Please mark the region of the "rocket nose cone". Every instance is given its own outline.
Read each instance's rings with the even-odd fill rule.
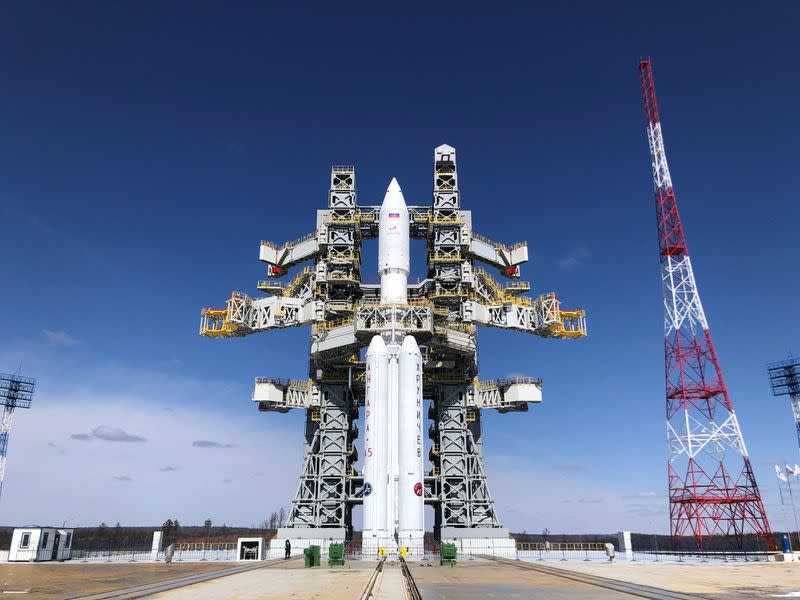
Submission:
[[[396,207],[405,206],[405,201],[399,184],[395,178],[393,178],[388,187],[383,202],[383,206],[389,206]]]
[[[409,352],[413,354],[418,354],[420,353],[418,345],[415,338],[411,335],[406,335],[403,340],[401,347],[401,352]]]
[[[381,335],[374,335],[368,347],[367,354],[374,354],[382,352],[386,352],[386,345]]]

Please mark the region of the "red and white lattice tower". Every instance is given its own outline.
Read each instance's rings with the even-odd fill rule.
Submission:
[[[751,531],[764,538],[770,547],[774,548],[768,521],[735,412],[727,390],[698,292],[682,227],[665,153],[650,61],[641,59],[639,66],[648,137],[654,177],[659,247],[665,314],[666,417],[669,454],[668,471],[671,533],[675,542],[690,534],[699,549],[708,548],[713,537],[722,536],[734,540],[741,548],[744,534]]]

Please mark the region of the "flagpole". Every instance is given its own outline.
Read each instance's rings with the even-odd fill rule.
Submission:
[[[794,517],[796,529],[796,536],[798,540],[798,544],[800,545],[800,525],[798,525],[798,517],[796,507],[794,502],[792,489],[790,477],[787,469],[784,468],[784,472],[786,476],[787,486],[789,490],[790,500]]]

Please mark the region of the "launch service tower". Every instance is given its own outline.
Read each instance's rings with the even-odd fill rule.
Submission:
[[[209,337],[238,337],[278,328],[311,325],[309,376],[304,381],[256,377],[253,398],[260,411],[286,412],[294,408],[306,410],[304,463],[286,527],[281,528],[273,545],[290,538],[297,549],[316,540],[345,540],[351,538],[353,506],[363,505],[363,553],[403,551],[409,558],[422,557],[424,531],[428,527],[440,541],[457,541],[462,552],[515,547],[496,512],[483,469],[480,410],[493,409],[502,413],[526,411],[529,403],[541,401],[541,380],[529,378],[488,381],[477,378],[476,325],[500,327],[552,338],[573,339],[587,335],[583,310],[563,310],[554,292],[529,298],[530,283],[519,281],[520,265],[529,258],[525,242],[509,247],[473,232],[471,212],[460,208],[455,149],[444,144],[435,149],[433,205],[407,205],[398,181],[391,179],[381,205],[357,205],[354,167],[333,166],[327,209],[318,210],[314,232],[280,246],[262,240],[259,259],[266,263],[268,279],[257,284],[266,297],[256,299],[234,291],[225,308],[202,310],[200,334]],[[427,248],[427,278],[409,285],[411,238],[425,241]],[[380,275],[380,284],[362,284],[361,242],[378,238],[378,266],[366,265],[366,276]],[[424,523],[425,505],[433,506],[434,523]],[[278,280],[307,262],[288,284]],[[425,467],[424,426],[431,442]],[[499,284],[488,268],[507,281]],[[361,415],[363,432],[355,424]]]

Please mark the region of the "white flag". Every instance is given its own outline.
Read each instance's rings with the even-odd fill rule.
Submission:
[[[780,467],[776,464],[775,467],[776,474],[778,479],[782,481],[787,482],[788,480],[786,474],[783,473]]]
[[[800,465],[797,465],[797,464],[793,467],[787,464],[786,465],[786,474],[789,476],[800,476]]]

